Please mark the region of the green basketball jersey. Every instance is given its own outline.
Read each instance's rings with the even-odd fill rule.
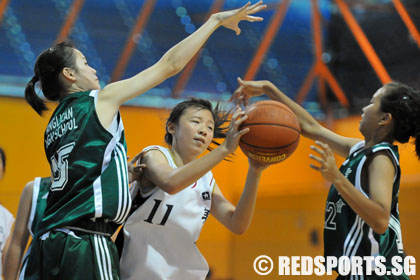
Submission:
[[[367,186],[363,186],[361,175],[365,164],[369,157],[380,151],[386,151],[395,166],[396,173],[394,178],[392,196],[391,213],[388,228],[385,233],[380,235],[376,233],[357,215],[340,195],[337,191],[334,185],[331,185],[326,204],[324,230],[324,252],[325,256],[335,256],[338,258],[341,256],[384,256],[386,260],[384,264],[389,271],[392,268],[390,259],[394,256],[403,256],[403,248],[399,218],[398,205],[399,184],[400,180],[400,173],[398,147],[384,142],[365,149],[364,142],[358,142],[351,150],[349,155],[340,168],[341,173],[363,194],[369,198],[369,190]],[[409,279],[404,274],[397,279]]]
[[[98,92],[99,91],[73,93],[63,98],[51,117],[44,135],[44,145],[47,158],[50,164],[52,177],[53,178],[45,212],[38,234],[44,233],[54,228],[76,225],[79,220],[94,220],[98,219],[110,223],[116,227],[123,222],[128,214],[131,204],[131,200],[128,188],[128,175],[126,158],[126,147],[123,124],[119,112],[115,117],[109,131],[102,126],[98,118],[95,108]]]
[[[33,237],[38,230],[39,225],[42,220],[44,213],[46,207],[48,194],[51,186],[51,177],[40,178],[42,177],[37,177],[34,181],[31,210],[28,223],[28,228],[31,235]]]

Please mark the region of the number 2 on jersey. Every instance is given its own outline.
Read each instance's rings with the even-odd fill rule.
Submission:
[[[155,203],[153,207],[151,212],[146,220],[143,221],[153,224],[153,219],[162,201],[163,200],[154,199]],[[164,226],[169,217],[170,214],[174,205],[166,204],[167,209],[161,221],[158,225],[160,225]]]
[[[325,221],[324,228],[330,229],[332,230],[336,230],[336,224],[334,221],[336,214],[336,205],[332,202],[328,202],[326,209],[326,211],[328,214],[328,216]]]

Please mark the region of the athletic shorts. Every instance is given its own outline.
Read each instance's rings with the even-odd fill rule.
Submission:
[[[119,279],[119,260],[117,248],[108,235],[100,234],[94,234],[66,228],[50,231],[33,241],[31,251],[25,272],[24,279],[60,280],[75,279],[95,279],[114,280]]]

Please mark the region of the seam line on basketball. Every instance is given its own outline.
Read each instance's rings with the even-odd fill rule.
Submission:
[[[240,142],[253,148],[268,150],[279,149],[283,148],[288,147],[295,144],[295,143],[299,141],[299,136],[295,141],[289,144],[277,147],[263,147],[250,144],[246,142],[241,139],[240,138]]]
[[[242,129],[248,126],[263,125],[276,126],[289,128],[299,133],[301,133],[301,131],[296,129],[296,128],[290,126],[278,124],[268,123],[252,123],[250,124],[245,124],[241,126],[241,130]]]

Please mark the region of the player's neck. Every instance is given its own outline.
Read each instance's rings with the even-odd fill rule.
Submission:
[[[175,163],[178,167],[182,166],[196,159],[196,156],[192,155],[190,155],[192,154],[185,151],[179,151],[176,149],[174,149],[173,146],[170,150],[172,157]]]

